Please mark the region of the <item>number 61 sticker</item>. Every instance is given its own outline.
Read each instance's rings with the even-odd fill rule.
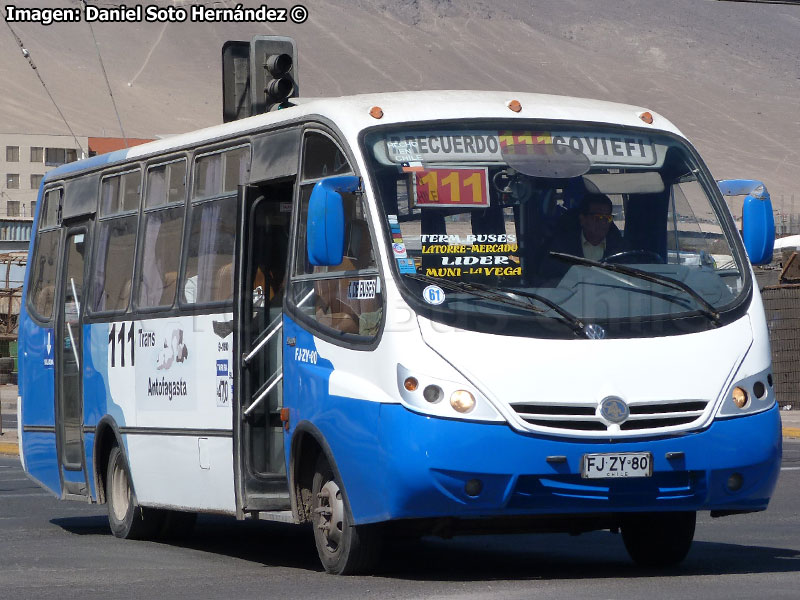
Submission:
[[[445,294],[443,290],[438,286],[434,285],[429,285],[422,291],[423,298],[428,304],[437,305],[442,304],[445,299]]]

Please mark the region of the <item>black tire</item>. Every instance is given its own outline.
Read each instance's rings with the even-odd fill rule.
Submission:
[[[115,537],[126,539],[153,539],[163,525],[164,516],[161,511],[138,506],[130,482],[130,473],[126,460],[119,447],[115,446],[112,450],[109,457],[105,491],[108,508],[108,518],[110,528]]]
[[[189,537],[193,531],[197,520],[197,513],[169,510],[158,511],[163,513],[163,522],[158,533],[158,538],[168,540],[180,540]]]
[[[632,560],[638,565],[644,567],[667,567],[676,565],[682,561],[689,552],[695,532],[696,512],[670,512],[662,513],[633,514],[625,517],[621,527],[624,544]]]
[[[368,572],[379,562],[382,540],[380,526],[376,525],[354,526],[343,493],[342,485],[334,475],[325,457],[321,455],[317,460],[312,486],[312,520],[317,551],[324,568],[330,574],[348,575]]]

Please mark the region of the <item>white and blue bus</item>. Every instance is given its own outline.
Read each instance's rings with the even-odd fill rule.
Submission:
[[[116,537],[139,538],[179,534],[193,525],[197,512],[313,524],[318,553],[327,572],[353,573],[373,567],[381,544],[396,535],[618,530],[632,559],[646,566],[681,562],[690,548],[698,510],[717,516],[765,510],[778,479],[781,441],[764,310],[750,263],[769,261],[774,235],[771,206],[764,186],[745,180],[716,182],[688,140],[665,118],[642,107],[533,94],[441,91],[368,95],[318,100],[63,166],[47,174],[40,191],[20,322],[20,456],[28,474],[60,498],[107,504],[110,527]],[[725,202],[725,195],[745,195],[741,233]]]

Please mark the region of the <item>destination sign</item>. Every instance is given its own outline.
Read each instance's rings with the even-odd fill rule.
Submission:
[[[538,146],[547,145],[553,147],[557,153],[560,147],[571,148],[585,154],[593,165],[655,165],[656,154],[651,140],[646,136],[630,133],[531,131],[507,131],[498,132],[478,131],[457,131],[410,132],[388,135],[385,139],[387,156],[391,162],[398,164],[413,162],[444,163],[506,162],[503,155],[536,154]]]

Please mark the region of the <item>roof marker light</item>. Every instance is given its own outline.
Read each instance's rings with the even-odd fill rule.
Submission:
[[[653,116],[649,111],[644,111],[646,112],[643,112],[638,115],[641,120],[648,124],[652,124],[654,119]]]
[[[369,112],[370,116],[371,116],[376,119],[380,119],[382,118],[384,114],[382,109],[378,106],[373,106],[370,110]]]
[[[518,100],[514,99],[506,103],[507,107],[514,112],[515,112],[519,113],[522,109],[521,103]]]

